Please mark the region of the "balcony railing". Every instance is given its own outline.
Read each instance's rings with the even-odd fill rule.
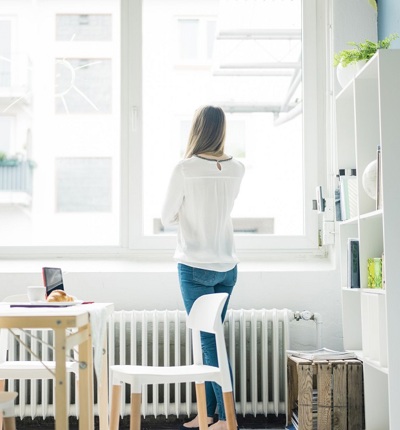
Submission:
[[[30,204],[32,193],[33,170],[35,165],[32,161],[28,160],[21,161],[17,160],[4,160],[0,162],[0,203],[5,204]]]

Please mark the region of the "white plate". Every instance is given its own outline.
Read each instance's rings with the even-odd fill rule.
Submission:
[[[45,301],[31,302],[30,304],[34,305],[50,307],[59,307],[72,306],[79,305],[83,303],[83,300],[76,300],[72,302],[49,302]]]

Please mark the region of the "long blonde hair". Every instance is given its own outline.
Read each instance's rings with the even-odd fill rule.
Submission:
[[[226,130],[226,123],[224,111],[220,107],[208,106],[204,106],[196,111],[192,124],[188,143],[185,154],[185,158],[189,158],[193,155],[208,152],[220,154],[222,155],[224,149]]]

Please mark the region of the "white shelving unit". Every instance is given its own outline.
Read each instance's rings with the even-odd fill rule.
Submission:
[[[400,50],[380,50],[336,97],[337,156],[338,168],[357,168],[357,190],[358,215],[352,219],[339,223],[342,301],[344,345],[345,349],[356,351],[363,363],[366,430],[396,430],[399,426],[398,410],[400,403],[400,212]],[[381,210],[376,210],[376,202],[366,194],[362,185],[362,175],[367,165],[376,159],[377,145],[381,145],[383,204]],[[360,245],[360,278],[361,288],[353,289],[347,287],[347,238],[358,238]],[[386,287],[382,290],[367,288],[367,258],[379,257],[384,253],[384,272]]]

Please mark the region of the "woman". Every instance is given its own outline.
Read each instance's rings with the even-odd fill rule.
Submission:
[[[220,107],[205,106],[196,112],[192,125],[184,160],[178,163],[173,171],[162,213],[162,222],[164,226],[178,224],[177,246],[174,257],[178,264],[178,272],[181,291],[187,314],[195,301],[200,295],[225,292],[230,296],[237,279],[237,267],[238,259],[235,252],[232,223],[230,214],[239,191],[244,172],[243,164],[224,153],[226,126],[224,111]],[[227,427],[221,387],[217,384],[207,382],[206,388],[208,424],[212,424],[217,405],[219,420],[209,428],[213,430],[225,430]],[[202,333],[202,347],[205,365],[218,365],[214,334]],[[184,425],[180,429],[199,429],[198,416]],[[224,319],[229,300],[229,296],[221,315]]]

